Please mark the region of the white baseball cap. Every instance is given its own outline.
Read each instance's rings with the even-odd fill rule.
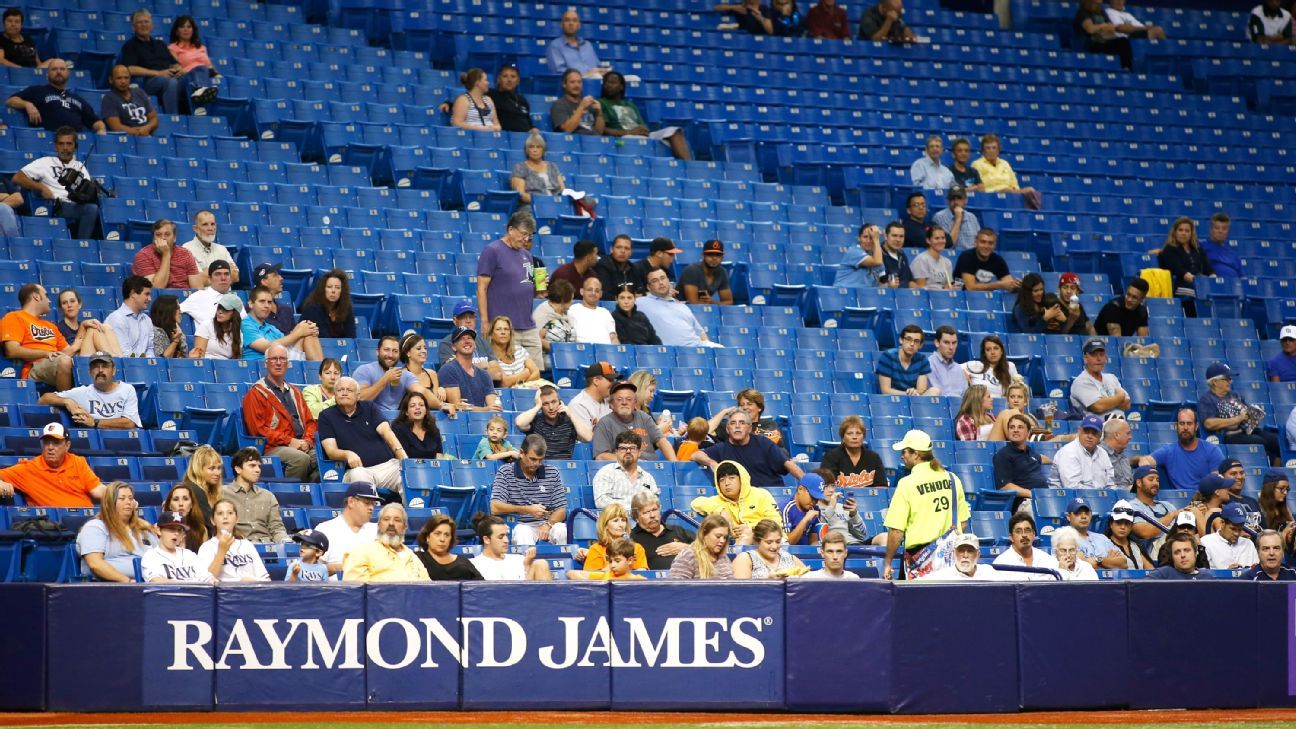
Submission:
[[[1296,325],[1286,325],[1280,331],[1280,340],[1285,339],[1296,339]]]
[[[952,548],[956,550],[960,547],[968,546],[979,550],[979,539],[975,534],[968,532],[958,533],[954,538]]]
[[[66,430],[62,424],[57,422],[50,422],[42,429],[41,436],[42,439],[48,437],[60,440],[67,440],[67,435]]]

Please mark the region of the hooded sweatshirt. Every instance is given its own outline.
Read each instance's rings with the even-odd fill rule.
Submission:
[[[698,497],[691,502],[691,507],[694,511],[704,514],[727,512],[734,521],[753,527],[764,518],[782,524],[781,516],[773,498],[767,490],[752,486],[748,472],[742,465],[734,461],[721,461],[713,472],[713,480],[716,485],[716,496]],[[738,472],[740,481],[740,492],[737,500],[730,500],[721,494],[716,476],[720,466],[727,463],[735,466]]]

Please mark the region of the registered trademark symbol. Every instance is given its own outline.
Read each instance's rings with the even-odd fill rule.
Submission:
[[[774,622],[772,618],[770,617],[765,617],[764,620],[764,625],[767,626],[771,626]]]

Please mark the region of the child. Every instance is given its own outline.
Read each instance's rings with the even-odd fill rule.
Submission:
[[[868,544],[864,521],[857,509],[856,500],[838,487],[832,478],[825,478],[822,490],[824,498],[819,507],[819,535],[821,545],[824,536],[830,533],[838,533],[844,536],[848,544]],[[824,477],[824,469],[817,472],[820,477]],[[828,476],[833,476],[829,470]]]
[[[270,577],[254,545],[238,533],[239,514],[235,502],[222,498],[213,505],[213,536],[200,547],[197,554],[199,563],[206,566],[208,570],[218,582],[267,582]]]
[[[183,515],[178,512],[163,512],[159,516],[156,526],[159,533],[158,545],[150,549],[143,557],[141,562],[143,577],[146,582],[211,584],[215,582],[213,575],[201,565],[197,556],[194,552],[182,546],[188,528]]]
[[[624,537],[612,542],[607,549],[608,567],[606,571],[571,571],[567,573],[568,579],[585,580],[602,580],[647,579],[641,575],[634,574],[632,568],[636,553],[636,544],[628,538]]]
[[[688,422],[685,432],[685,440],[681,443],[677,452],[677,458],[681,461],[688,461],[695,452],[709,445],[709,423],[705,418],[696,417]]]
[[[512,460],[520,454],[505,438],[508,428],[508,423],[502,416],[496,415],[487,420],[486,436],[481,439],[472,457],[473,460]]]
[[[804,545],[817,544],[819,539],[820,505],[825,502],[824,491],[824,478],[812,472],[806,474],[802,477],[792,498],[782,505],[780,509],[784,530],[787,534],[787,543],[791,545]]]
[[[320,561],[329,548],[329,539],[324,533],[311,529],[305,529],[293,535],[292,539],[300,544],[300,559],[290,560],[288,572],[285,576],[285,581],[320,582],[329,581],[328,565]]]

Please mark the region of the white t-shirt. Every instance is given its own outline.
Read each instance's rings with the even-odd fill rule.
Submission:
[[[190,316],[195,322],[195,328],[198,322],[206,322],[210,325],[216,313],[217,303],[224,294],[222,294],[209,286],[189,294],[179,306],[181,312]],[[246,318],[246,313],[241,314]],[[200,269],[205,272],[205,268]]]
[[[1058,571],[1064,581],[1097,581],[1099,578],[1093,567],[1087,562],[1081,559],[1077,559],[1073,570],[1069,571],[1059,567]]]
[[[958,570],[956,566],[952,565],[936,570],[917,580],[918,581],[1004,581],[1004,574],[997,572],[991,565],[978,564],[974,575],[970,576]]]
[[[246,539],[236,538],[226,553],[219,580],[223,582],[237,582],[246,580],[257,581],[269,581],[270,577],[255,547]],[[218,539],[214,537],[201,544],[196,558],[200,564],[208,568],[218,552]]]
[[[1140,21],[1128,12],[1116,10],[1110,7],[1105,7],[1104,10],[1108,19],[1115,26],[1128,25],[1138,28],[1146,28],[1145,24]],[[1114,34],[1118,37],[1128,37],[1128,34],[1119,31]]]
[[[157,576],[180,582],[211,584],[216,582],[206,567],[211,563],[202,564],[195,553],[183,547],[179,547],[173,552],[168,552],[160,547],[152,547],[141,559],[142,574],[145,582],[149,582]]]
[[[84,409],[97,419],[111,419],[119,417],[125,417],[132,421],[137,427],[141,427],[136,390],[133,386],[119,381],[113,391],[105,393],[100,391],[92,385],[78,387],[58,393],[59,397],[71,400]]]
[[[195,320],[195,338],[202,337],[206,339],[205,358],[227,360],[232,358],[232,338],[228,341],[219,341],[215,335],[212,318]]]
[[[568,403],[569,413],[582,418],[592,427],[596,425],[598,420],[610,414],[611,412],[610,406],[603,402],[599,402],[589,395],[587,391],[583,390]]]
[[[56,199],[67,200],[67,190],[57,180],[65,169],[70,168],[80,171],[85,176],[89,177],[89,173],[83,163],[75,159],[66,165],[61,162],[57,156],[47,156],[34,160],[20,170],[31,180],[45,185],[53,192]]]
[[[469,559],[485,580],[489,581],[512,580],[526,580],[526,568],[525,559],[522,555],[506,554],[502,560],[497,560],[480,554]]]
[[[1231,545],[1218,533],[1212,533],[1202,537],[1201,542],[1206,551],[1209,564],[1211,569],[1228,569],[1235,565],[1246,568],[1255,565],[1258,561],[1258,553],[1254,544],[1250,539],[1239,537],[1235,543]]]
[[[993,398],[1002,397],[1004,388],[1019,377],[1014,363],[1008,361],[1009,382],[1001,383],[995,376],[993,370],[986,369],[980,360],[971,360],[961,365],[969,379],[969,385],[985,385]]]
[[[206,274],[211,263],[217,260],[224,260],[234,267],[234,262],[227,248],[214,241],[208,249],[198,238],[194,237],[182,246],[193,255],[198,265],[200,272]]]
[[[600,306],[593,309],[587,308],[584,303],[577,301],[568,309],[568,316],[574,327],[577,342],[599,344],[612,344],[611,335],[616,333],[616,326],[610,312]]]
[[[315,530],[324,534],[329,539],[329,550],[323,557],[321,561],[327,564],[341,564],[350,550],[358,543],[362,542],[373,541],[377,539],[377,525],[372,522],[368,522],[361,527],[359,531],[353,531],[351,527],[345,520],[343,516],[339,515],[318,525]]]
[[[1028,566],[1058,570],[1058,564],[1055,558],[1047,552],[1036,547],[1033,551],[1033,563]],[[1009,581],[1054,581],[1052,575],[1009,572],[1003,572],[998,579]],[[993,565],[1022,566],[1027,566],[1019,554],[1014,549],[1008,549],[993,560]]]
[[[796,577],[793,579],[814,579],[837,580],[845,580],[860,579],[859,575],[849,571],[845,571],[840,575],[835,576],[829,573],[824,569],[821,568]]]

